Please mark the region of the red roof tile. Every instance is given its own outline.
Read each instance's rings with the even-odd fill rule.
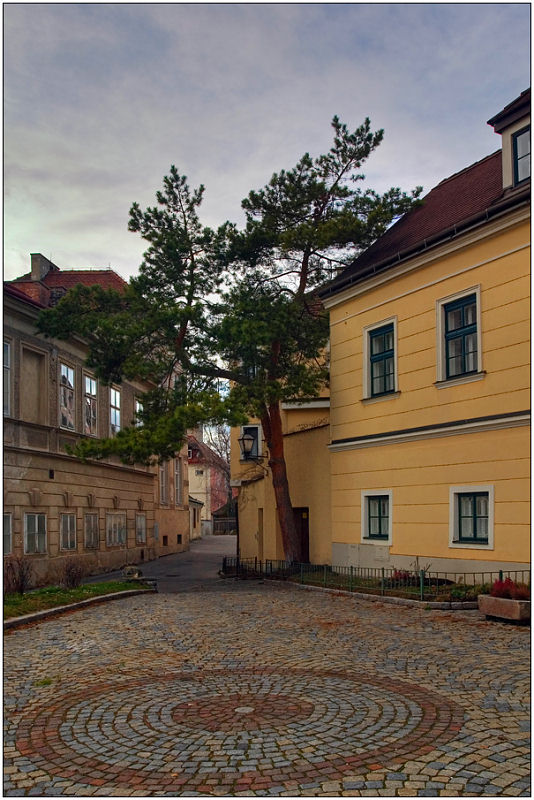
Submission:
[[[32,304],[40,308],[45,308],[46,304],[39,301],[38,299],[28,292],[23,290],[12,283],[4,282],[4,293],[18,299]]]
[[[424,249],[449,232],[453,235],[456,228],[463,226],[470,220],[490,209],[503,197],[502,180],[502,159],[500,150],[444,180],[424,197],[421,205],[408,212],[336,278],[319,292],[321,298],[332,294],[380,269],[385,269],[401,259]]]
[[[45,308],[52,303],[57,302],[58,294],[49,290],[62,289],[66,291],[79,284],[87,286],[98,285],[105,289],[114,289],[120,292],[126,288],[127,282],[111,269],[101,270],[65,270],[55,269],[50,271],[39,281],[32,280],[30,272],[10,282],[5,282],[5,287],[15,287],[20,294],[24,295]]]

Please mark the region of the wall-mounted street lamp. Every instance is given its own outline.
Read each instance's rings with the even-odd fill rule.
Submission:
[[[254,447],[257,443],[257,439],[249,433],[244,433],[238,440],[243,460],[261,462],[264,458],[256,454],[257,455],[253,455],[253,451]]]
[[[254,453],[254,449],[257,448],[258,443],[258,439],[253,436],[249,433],[245,433],[237,439],[240,447],[242,460],[255,463],[257,465],[267,474],[268,470],[262,463],[266,458],[258,453],[259,452]]]

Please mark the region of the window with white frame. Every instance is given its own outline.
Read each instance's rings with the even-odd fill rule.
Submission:
[[[516,185],[530,178],[530,126],[528,126],[512,135],[513,147],[514,179],[514,184]]]
[[[121,430],[121,394],[119,390],[112,387],[110,390],[110,427],[112,436]]]
[[[99,521],[97,513],[88,513],[84,515],[84,546],[88,549],[98,549],[99,545]]]
[[[4,512],[3,517],[3,554],[8,555],[12,553],[12,514]]]
[[[75,430],[75,379],[74,368],[61,362],[60,367],[60,427],[71,430]]]
[[[65,550],[76,550],[76,516],[72,513],[62,513],[60,516],[60,549]]]
[[[479,485],[477,486],[455,486],[450,488],[449,507],[449,547],[458,548],[493,549],[494,535],[494,485]]]
[[[182,469],[182,463],[180,458],[176,457],[174,461],[175,505],[182,505],[183,501]]]
[[[4,340],[3,345],[3,414],[9,416],[11,412],[11,343]]]
[[[84,432],[86,435],[97,436],[97,383],[95,379],[88,375],[84,375]]]
[[[362,542],[371,542],[379,544],[391,544],[392,538],[392,490],[364,490],[361,494],[361,538]]]
[[[106,514],[106,542],[108,546],[124,545],[126,542],[126,515],[123,511],[118,513],[110,513]]]
[[[363,332],[363,383],[364,399],[381,398],[396,393],[398,389],[397,368],[397,318],[393,317],[364,327]]]
[[[260,425],[250,425],[248,426],[243,426],[241,434],[243,436],[250,436],[254,439],[249,453],[245,456],[241,453],[241,460],[244,460],[258,458],[261,454],[261,448]]]
[[[159,494],[160,504],[168,504],[169,489],[168,468],[168,464],[169,463],[165,462],[159,465]]]
[[[136,544],[142,544],[146,543],[146,515],[142,514],[136,514]]]
[[[29,554],[46,553],[46,515],[42,513],[24,513],[24,553]]]
[[[438,368],[438,381],[462,381],[480,377],[482,372],[482,358],[480,342],[481,324],[480,287],[475,287],[455,295],[439,300],[437,304]]]
[[[136,427],[141,427],[143,423],[141,417],[144,409],[144,405],[142,401],[137,398],[136,397],[134,402],[135,408],[135,423]]]

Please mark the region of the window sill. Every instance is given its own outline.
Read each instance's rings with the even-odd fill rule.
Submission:
[[[457,377],[439,381],[434,382],[434,386],[439,389],[446,388],[483,379],[487,373],[483,370],[482,372],[472,373]]]
[[[469,542],[461,541],[461,542],[457,540],[449,543],[449,548],[452,549],[492,550],[494,549],[493,544],[489,542],[483,543],[479,541],[473,540],[473,542]]]
[[[389,537],[363,537],[361,543],[364,544],[371,544],[384,545],[388,546],[391,545],[391,541]]]
[[[383,401],[400,397],[401,391],[394,391],[396,392],[391,392],[376,396],[370,397],[365,397],[360,400],[365,405]]]

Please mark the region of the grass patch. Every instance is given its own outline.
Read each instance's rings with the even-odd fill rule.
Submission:
[[[4,597],[4,619],[7,619],[76,602],[87,599],[104,595],[144,587],[139,582],[125,581],[115,581],[83,585],[76,588],[70,589],[54,586],[47,587],[29,592],[23,595],[9,594]]]

